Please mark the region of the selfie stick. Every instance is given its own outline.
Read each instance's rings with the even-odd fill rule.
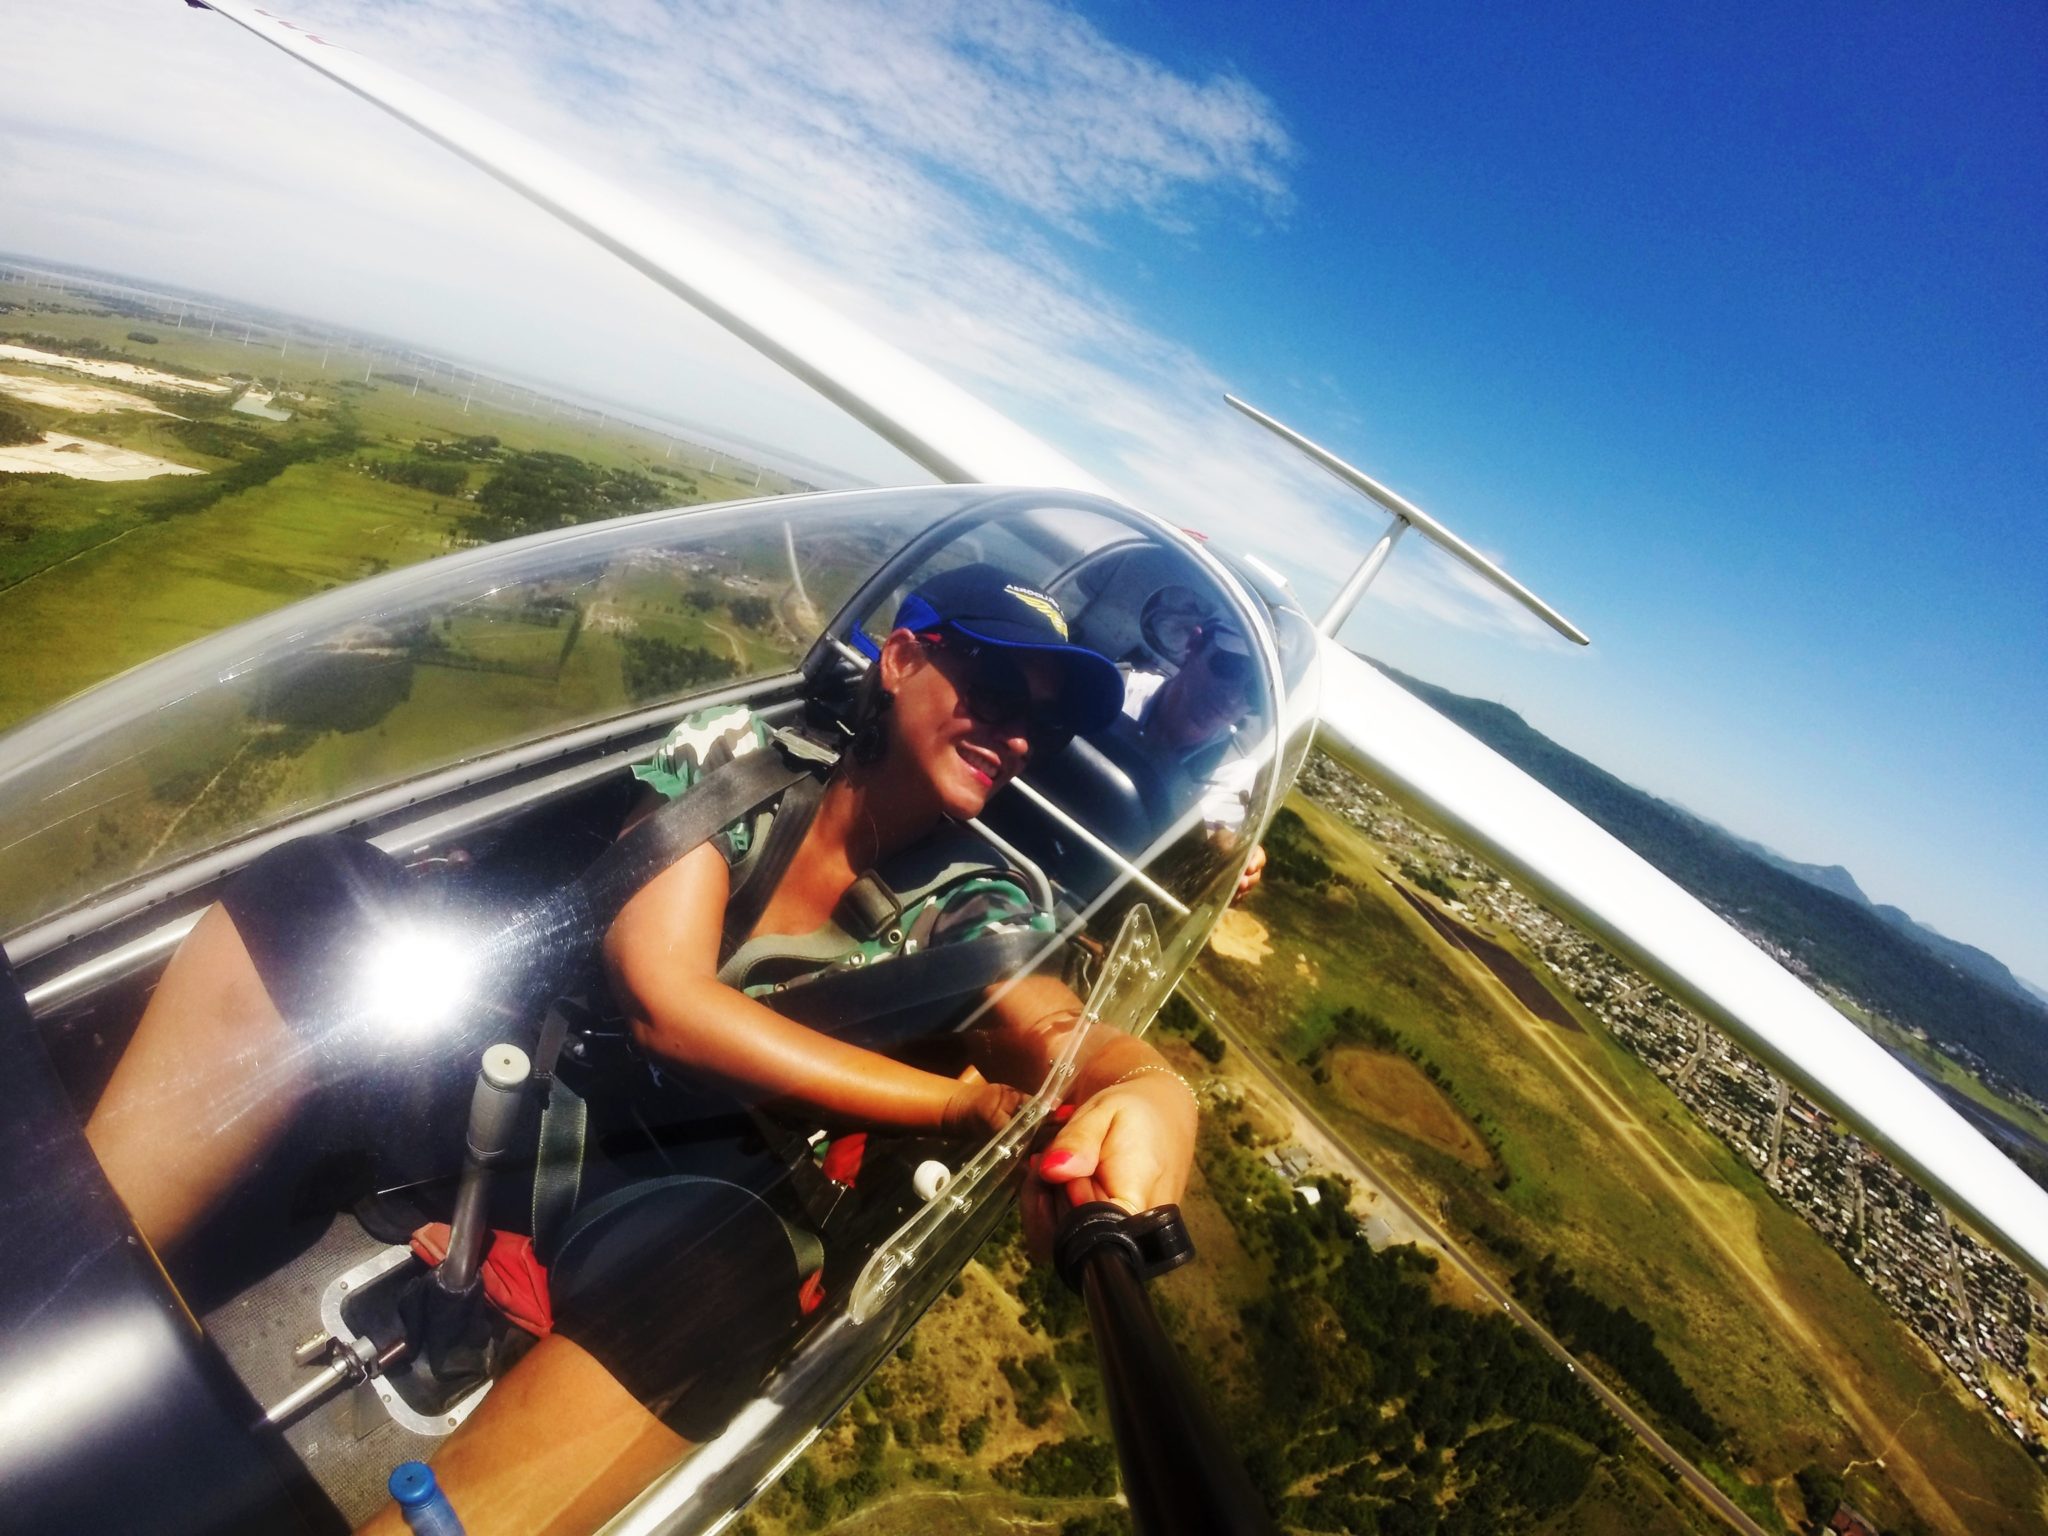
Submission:
[[[1140,1536],[1269,1536],[1275,1530],[1263,1504],[1160,1324],[1145,1290],[1145,1281],[1194,1259],[1194,1249],[1177,1206],[1167,1205],[1132,1216],[1113,1203],[1097,1201],[1074,1207],[1064,1218],[1055,1242],[1055,1265],[1065,1282],[1081,1294],[1087,1306],[1133,1524]]]

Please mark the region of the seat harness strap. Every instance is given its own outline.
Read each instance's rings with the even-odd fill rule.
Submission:
[[[800,781],[816,786],[815,764],[791,761],[771,748],[737,757],[640,822],[602,853],[569,888],[562,918],[576,922],[586,934],[601,935],[635,894],[687,853],[784,792],[801,793]],[[544,1095],[533,1182],[533,1235],[536,1252],[547,1260],[579,1197],[588,1128],[588,1108],[584,1100],[560,1082],[555,1071],[571,1024],[560,999],[547,1007],[533,1056],[534,1090]],[[771,843],[785,821],[779,814],[771,830]],[[815,811],[816,789],[810,794],[810,809]]]
[[[789,790],[770,825],[765,842],[755,856],[748,861],[739,883],[729,894],[721,941],[721,953],[731,952],[751,934],[815,818],[823,797],[823,780],[809,776]]]
[[[799,979],[780,987],[763,1001],[791,1020],[837,1036],[881,1016],[909,1011],[976,992],[1024,969],[1050,941],[1050,934],[1029,929],[986,934],[971,940],[894,957],[874,966],[841,966],[811,979]]]

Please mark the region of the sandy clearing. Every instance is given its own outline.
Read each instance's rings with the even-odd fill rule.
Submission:
[[[0,342],[0,359],[37,364],[122,383],[199,393],[227,394],[232,386],[226,383],[195,379],[129,363],[78,357]]]
[[[1477,1169],[1491,1169],[1493,1161],[1490,1151],[1452,1101],[1411,1062],[1398,1055],[1349,1047],[1333,1052],[1329,1061],[1340,1087],[1368,1117]]]
[[[143,397],[104,387],[10,373],[0,373],[0,392],[31,403],[79,413],[100,413],[131,411],[172,415]]]
[[[1222,914],[1211,934],[1209,947],[1225,958],[1257,966],[1271,953],[1271,940],[1265,926],[1240,908],[1229,908]]]
[[[50,433],[38,444],[0,448],[0,473],[55,473],[78,479],[112,482],[144,479],[167,475],[198,475],[206,472],[145,454],[60,433]]]

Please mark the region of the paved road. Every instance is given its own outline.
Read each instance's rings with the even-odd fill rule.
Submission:
[[[1475,1286],[1538,1340],[1547,1351],[1574,1371],[1594,1395],[1630,1429],[1649,1450],[1675,1472],[1706,1503],[1730,1525],[1747,1536],[1773,1536],[1742,1511],[1728,1496],[1570,1353],[1535,1317],[1525,1310],[1383,1174],[1364,1159],[1217,1011],[1202,1003],[1200,1008],[1246,1062],[1306,1120],[1352,1161],[1359,1176],[1383,1192],[1396,1207],[1469,1277]]]

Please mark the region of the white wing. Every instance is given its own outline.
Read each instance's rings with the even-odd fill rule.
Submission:
[[[854,416],[942,481],[1046,486],[1109,494],[1093,476],[991,408],[886,342],[592,171],[400,74],[244,0],[207,0],[206,6],[318,70],[453,151],[629,263]]]
[[[1341,646],[1324,640],[1320,740],[1327,749],[1426,810],[1478,851],[1578,920],[1665,988],[1805,1088],[2043,1277],[2048,1277],[2048,1191],[2043,1190],[1883,1048],[1689,893],[1570,805]]]

